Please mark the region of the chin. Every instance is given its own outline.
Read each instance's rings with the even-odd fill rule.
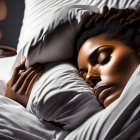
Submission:
[[[109,96],[104,100],[103,104],[105,108],[112,104],[113,102],[119,98],[122,92],[116,92],[118,93],[114,93]]]

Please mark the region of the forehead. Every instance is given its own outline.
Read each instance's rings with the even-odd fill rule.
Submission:
[[[108,41],[105,40],[105,35],[101,35],[97,36],[90,38],[83,43],[85,44],[82,45],[78,54],[78,63],[81,59],[81,56],[83,59],[83,56],[85,61],[86,57],[87,59],[89,55],[100,46],[103,45],[107,44]]]
[[[94,38],[90,38],[84,42],[84,43],[81,47],[81,48],[79,52],[79,54],[81,50],[82,51],[86,52],[88,49],[89,53],[93,51],[104,42],[103,41],[101,38],[97,37],[92,37]]]
[[[125,50],[129,48],[129,47],[125,45],[122,41],[116,40],[110,40],[106,39],[106,36],[102,34],[102,35],[97,36],[90,38],[84,42],[84,43],[80,49],[77,60],[78,62],[78,64],[79,68],[83,67],[87,67],[89,58],[93,51],[102,46],[110,45],[111,46],[116,50],[120,52],[120,50],[123,51],[127,51]]]
[[[91,53],[99,46],[99,42],[100,42],[98,38],[96,40],[96,36],[95,38],[90,38],[83,43],[85,44],[82,45],[78,54],[77,63],[78,61],[78,67],[81,68],[82,68],[88,65],[88,58]]]

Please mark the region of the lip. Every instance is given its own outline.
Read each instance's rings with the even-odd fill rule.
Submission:
[[[111,90],[112,87],[111,87],[107,85],[103,85],[95,87],[94,88],[94,93],[97,98],[102,105],[104,101],[110,94]]]

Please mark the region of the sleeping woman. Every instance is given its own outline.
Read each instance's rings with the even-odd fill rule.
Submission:
[[[76,44],[75,55],[76,60],[80,75],[90,87],[92,87],[95,95],[100,103],[105,107],[106,107],[116,100],[121,94],[131,76],[140,63],[140,9],[136,10],[132,9],[124,9],[118,10],[114,8],[109,9],[105,6],[103,10],[102,14],[94,13],[86,22]]]
[[[119,97],[126,85],[131,76],[140,63],[140,9],[136,10],[132,9],[126,9],[118,10],[114,8],[109,9],[105,6],[101,14],[93,13],[84,26],[78,38],[76,47],[74,55],[81,77],[83,77],[85,81],[89,86],[93,88],[94,93],[101,104],[106,107],[116,100]],[[43,68],[39,65],[35,65],[26,70],[25,67],[25,63],[26,59],[24,59],[20,65],[16,67],[12,77],[7,84],[6,91],[6,96],[20,103],[26,107],[29,97],[31,91],[34,84],[41,74]],[[25,72],[22,74],[18,74],[22,70]]]

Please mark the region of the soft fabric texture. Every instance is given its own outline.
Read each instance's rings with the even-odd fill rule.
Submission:
[[[98,113],[94,115],[90,118],[83,124],[68,135],[65,140],[138,140],[140,137],[140,87],[140,65],[139,65],[131,77],[119,98],[106,108]]]
[[[4,80],[0,80],[0,95],[5,95],[6,89],[6,82]]]
[[[63,140],[67,132],[66,132],[59,128],[49,123],[45,122],[43,122],[40,120],[35,116],[30,113],[21,105],[15,101],[1,95],[0,96],[0,140]]]
[[[131,7],[132,8],[136,8],[140,6],[139,1],[129,0],[113,0],[115,1],[109,0],[107,1],[105,0],[53,0],[26,0],[25,3],[25,10],[22,29],[20,35],[18,46],[18,53],[19,51],[22,59],[23,56],[27,56],[27,61],[26,66],[28,67],[33,64],[38,62],[42,63],[49,62],[53,62],[61,60],[66,60],[72,57],[72,50],[75,38],[82,24],[81,21],[82,15],[89,14],[93,11],[94,11],[98,12],[97,7],[101,11],[104,5],[107,5],[108,7],[125,8]],[[94,6],[94,8],[89,6],[88,5]],[[74,23],[73,21],[74,18]],[[20,49],[22,48],[23,50]]]
[[[48,15],[46,22],[44,21],[45,25],[42,28],[40,32],[40,36],[34,36],[39,38],[34,38],[31,43],[27,42],[30,43],[24,48],[22,53],[27,57],[26,67],[28,67],[36,63],[43,63],[54,62],[62,60],[67,60],[72,58],[73,54],[73,49],[76,37],[82,26],[84,22],[83,18],[84,19],[88,17],[93,11],[97,12],[99,10],[96,8],[91,6],[85,5],[76,5],[72,6],[62,7],[60,11],[60,9],[55,13]],[[32,32],[32,33],[34,37],[33,30]],[[46,18],[44,17],[43,21],[45,19]]]
[[[5,95],[6,85],[6,83],[10,80],[11,72],[10,74],[11,70],[11,69],[13,65],[16,58],[16,56],[14,56],[10,57],[0,58],[0,95]]]
[[[92,90],[79,75],[78,70],[69,62],[60,62],[58,63],[53,63],[46,65],[44,72],[34,86],[29,99],[27,106],[27,110],[33,114],[34,114],[39,117],[38,118],[51,122],[59,123],[65,130],[72,130],[76,128],[91,116],[103,109],[103,107],[98,101]]]
[[[10,78],[10,72],[13,65],[16,59],[16,55],[14,56],[2,58],[0,58],[0,80],[4,80],[6,83]]]
[[[34,86],[27,106],[27,110],[31,113],[37,116],[40,120],[54,122],[59,123],[66,130],[72,130],[76,128],[80,125],[82,125],[70,134],[67,138],[71,140],[76,138],[81,140],[86,138],[88,140],[99,136],[100,130],[103,135],[102,137],[106,135],[109,129],[111,133],[111,126],[106,125],[106,127],[102,127],[104,123],[114,124],[113,120],[118,112],[116,112],[113,104],[112,110],[108,109],[103,113],[102,108],[93,94],[92,91],[78,75],[77,70],[71,64],[67,63],[53,63],[47,65],[42,75],[39,79]],[[43,63],[50,62],[54,62],[62,59],[59,58],[67,59],[70,58],[68,54],[72,55],[71,49],[65,49],[66,51],[56,48],[50,48],[55,45],[50,45],[49,49],[46,49],[46,44],[51,40],[53,41],[49,44],[57,44],[54,46],[58,46],[65,40],[62,35],[69,36],[69,24],[62,17],[74,17],[71,11],[71,16],[67,16],[67,13],[64,13],[64,16],[59,18],[61,22],[57,22],[57,16],[61,13],[60,10],[68,9],[66,7],[67,4],[70,10],[71,6],[69,5],[80,5],[89,4],[101,8],[105,5],[118,8],[135,7],[134,8],[139,6],[139,2],[131,0],[124,1],[124,0],[117,1],[107,0],[109,1],[103,0],[98,1],[92,0],[52,0],[26,0],[26,6],[22,29],[19,40],[18,49],[18,54],[14,67],[19,62],[20,62],[23,56],[27,56],[27,60],[26,66],[28,67],[33,64],[39,62]],[[79,29],[80,22],[73,21],[74,29]],[[105,114],[111,114],[111,118],[108,123],[105,119],[109,117]],[[125,107],[129,106],[124,101],[124,108],[122,108],[123,112]],[[76,30],[72,30],[72,34],[73,33],[77,34]],[[100,119],[104,121],[98,123],[98,119]],[[56,55],[56,53],[62,54],[62,56]],[[81,8],[75,11],[79,12]],[[62,57],[64,53],[66,58]],[[129,95],[128,100],[132,98]],[[89,14],[88,10],[84,10]],[[47,56],[47,54],[51,54],[51,56]],[[59,35],[61,35],[59,40],[58,39]],[[61,34],[58,32],[56,31],[61,31]],[[132,100],[129,101],[130,105]],[[77,25],[79,26],[75,26],[75,22]],[[93,131],[95,127],[96,131]],[[63,28],[64,30],[65,33],[63,33]],[[70,43],[73,44],[72,40]],[[59,53],[57,51],[63,52]],[[54,131],[56,129],[54,126]],[[36,132],[34,130],[31,132]],[[121,110],[121,107],[118,108]],[[98,127],[95,125],[98,124]],[[50,14],[48,17],[48,13]],[[66,43],[62,43],[65,45]],[[60,47],[65,48],[61,46],[61,44]],[[96,112],[101,111],[98,113]]]
[[[0,95],[0,132],[0,139],[5,140],[23,140],[27,139],[32,140],[85,140],[107,140],[111,139],[116,140],[138,140],[140,132],[139,126],[140,122],[140,105],[139,107],[140,99],[140,65],[134,73],[125,88],[120,98],[113,103],[105,109],[94,115],[90,117],[87,121],[82,124],[76,129],[69,134],[69,133],[47,122],[45,122],[35,116],[31,114],[22,106],[18,103],[12,100]]]

